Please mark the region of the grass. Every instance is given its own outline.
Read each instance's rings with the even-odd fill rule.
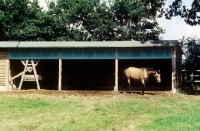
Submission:
[[[170,131],[196,131],[200,129],[200,109],[199,111],[200,104],[200,100],[199,96],[188,96],[180,94],[170,97],[155,97],[151,96],[147,97],[135,97],[128,94],[122,95],[86,96],[81,95],[77,96],[59,95],[50,95],[20,94],[20,92],[15,94],[0,93],[0,130],[7,131],[78,131],[131,131],[163,131],[161,130]]]

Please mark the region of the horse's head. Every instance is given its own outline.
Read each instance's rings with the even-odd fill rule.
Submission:
[[[161,81],[161,77],[160,70],[159,70],[155,72],[154,77],[155,77],[157,82],[160,83]]]

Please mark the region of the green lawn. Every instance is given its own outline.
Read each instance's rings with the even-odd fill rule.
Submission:
[[[5,131],[81,131],[131,131],[179,131],[196,131],[200,129],[200,96],[189,96],[181,94],[160,97],[156,97],[156,95],[146,95],[146,96],[115,93],[114,94],[100,95],[96,94],[92,95],[71,95],[65,94],[65,92],[60,93],[44,93],[46,94],[38,93],[23,93],[20,91],[15,93],[9,92],[0,92],[0,130]]]

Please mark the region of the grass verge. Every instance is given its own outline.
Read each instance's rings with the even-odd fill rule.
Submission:
[[[200,98],[197,96],[190,96],[178,94],[172,97],[155,97],[151,96],[145,97],[135,97],[128,94],[122,94],[115,96],[110,95],[104,96],[75,96],[59,95],[61,96],[48,95],[22,94],[7,95],[6,93],[0,93],[0,130],[9,131],[42,131],[46,130],[51,131],[100,131],[131,131],[159,131],[163,130],[167,131],[175,131],[179,130],[184,131],[192,130],[194,131],[200,129],[200,120],[199,122],[200,114]]]

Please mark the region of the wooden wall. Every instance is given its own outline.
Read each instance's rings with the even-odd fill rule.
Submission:
[[[9,66],[9,62],[7,52],[6,50],[0,49],[0,90],[7,90],[8,88],[8,79],[9,75],[8,74]]]
[[[180,47],[178,45],[176,48],[176,88],[181,88],[182,84],[182,52]]]

